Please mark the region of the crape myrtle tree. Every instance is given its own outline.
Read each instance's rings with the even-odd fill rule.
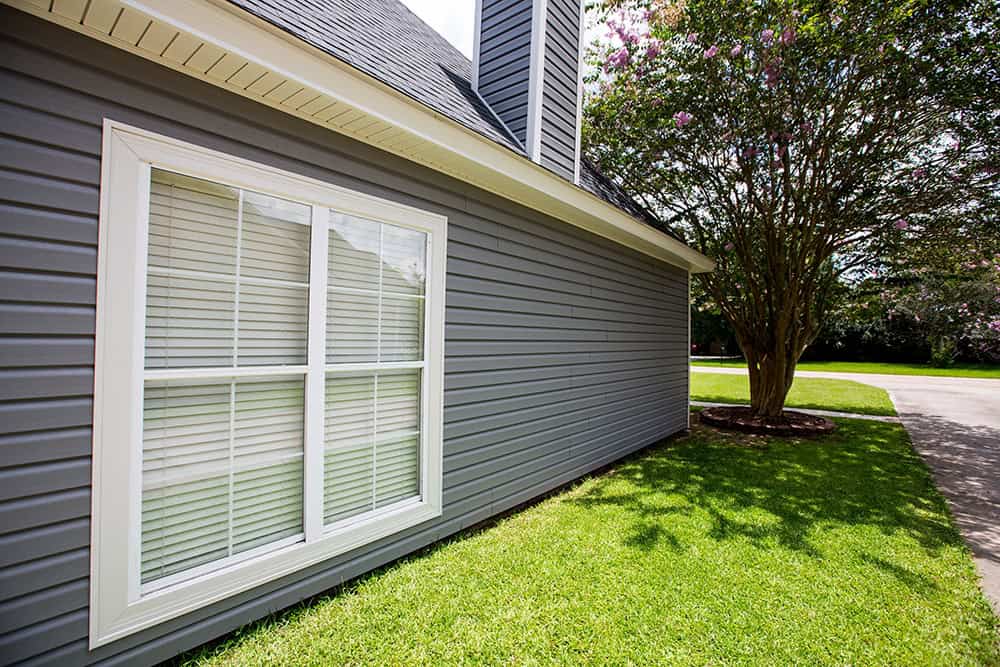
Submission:
[[[697,276],[732,327],[749,368],[753,414],[764,419],[780,418],[798,359],[819,332],[838,285],[881,264],[907,244],[977,233],[981,208],[996,204],[998,173],[993,150],[997,122],[996,11],[994,0],[878,1],[705,0],[636,2],[610,1],[590,6],[602,36],[593,47],[584,125],[586,155],[717,264],[717,271]]]

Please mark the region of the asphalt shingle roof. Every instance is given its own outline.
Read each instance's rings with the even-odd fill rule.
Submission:
[[[236,6],[370,75],[413,99],[526,158],[524,152],[471,87],[472,63],[437,32],[428,26],[398,0],[229,0]],[[580,186],[642,221],[663,231],[667,231],[660,222],[585,159],[581,165]]]

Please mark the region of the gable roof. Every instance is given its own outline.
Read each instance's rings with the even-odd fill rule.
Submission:
[[[228,0],[233,4],[295,37],[343,61],[420,103],[528,159],[526,153],[471,86],[472,63],[442,36],[427,25],[399,0]],[[583,158],[579,186],[645,223],[676,238],[676,234]]]

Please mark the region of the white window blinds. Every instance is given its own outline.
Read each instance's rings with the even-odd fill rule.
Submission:
[[[141,547],[141,581],[145,585],[198,568],[221,567],[244,554],[300,540],[303,532],[304,370],[295,368],[306,363],[311,206],[168,172],[151,170],[146,322],[146,380],[144,388]],[[289,375],[259,375],[268,365],[289,368]]]
[[[329,237],[324,502],[324,520],[327,526],[420,496],[420,411],[421,379],[424,366],[423,338],[427,234],[343,214],[332,219]]]
[[[146,378],[143,416],[142,583],[153,589],[180,576],[223,566],[246,555],[304,539],[304,441],[308,363],[311,206],[153,168],[151,178],[146,320]],[[323,525],[330,526],[420,497],[421,387],[424,364],[424,313],[427,234],[393,225],[335,213],[329,219],[327,258],[327,294],[323,448]],[[275,365],[289,370],[288,375],[261,374]]]

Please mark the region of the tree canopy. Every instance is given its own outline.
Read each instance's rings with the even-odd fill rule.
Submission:
[[[816,337],[840,281],[862,276],[915,244],[947,243],[957,235],[996,234],[998,109],[997,11],[993,0],[891,1],[696,0],[604,3],[597,8],[607,34],[593,54],[584,125],[585,153],[651,210],[660,215],[699,250],[717,260],[718,270],[699,278],[732,326],[750,369],[753,404],[759,415],[779,416],[800,354]]]

